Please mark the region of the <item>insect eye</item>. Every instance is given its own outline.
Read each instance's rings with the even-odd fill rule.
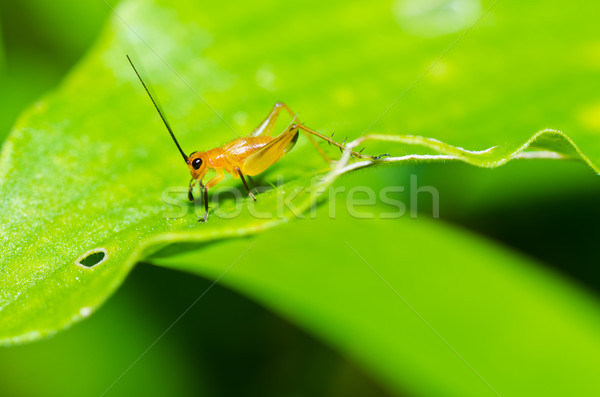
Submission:
[[[193,168],[197,170],[201,167],[202,163],[202,160],[199,158],[197,158],[193,160],[192,164]]]

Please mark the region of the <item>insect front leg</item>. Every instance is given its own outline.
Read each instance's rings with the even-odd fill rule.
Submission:
[[[193,178],[190,181],[189,185],[188,196],[189,201],[193,202],[194,200],[193,191],[194,185],[199,181]]]
[[[193,202],[195,200],[193,194],[193,189],[196,183],[200,182],[200,187],[203,193],[203,195],[205,211],[204,217],[197,220],[200,222],[204,222],[207,220],[209,207],[208,206],[208,190],[205,186],[203,182],[201,180],[192,178],[190,181],[189,186],[188,195],[188,199]]]
[[[198,219],[198,222],[206,222],[208,217],[209,212],[208,197],[208,189],[203,185],[201,185],[201,188],[203,192],[204,205],[205,209],[204,217]]]
[[[220,182],[225,178],[224,172],[221,170],[217,170],[217,174],[212,178],[205,184],[201,182],[201,189],[203,190],[203,194],[205,211],[204,217],[197,220],[200,222],[206,222],[207,218],[208,218],[209,208],[208,193],[208,189],[214,186]]]

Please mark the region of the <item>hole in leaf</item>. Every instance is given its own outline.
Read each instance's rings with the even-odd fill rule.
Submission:
[[[105,261],[107,257],[107,251],[103,248],[98,249],[94,249],[87,252],[80,257],[75,263],[81,267],[87,268],[91,268],[96,266]]]

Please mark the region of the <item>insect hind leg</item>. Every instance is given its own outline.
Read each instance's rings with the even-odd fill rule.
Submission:
[[[250,136],[271,135],[274,129],[277,120],[281,112],[284,108],[290,115],[294,120],[298,117],[285,103],[281,102],[277,102],[262,123],[254,129]]]
[[[314,142],[314,145],[318,148],[321,153],[322,151],[314,139],[311,135],[315,136],[328,142],[328,143],[337,147],[342,151],[346,150],[345,144],[346,140],[342,143],[335,141],[330,137],[328,137],[316,131],[309,128],[302,124],[297,124],[291,127],[300,129],[307,134],[311,138],[311,142]],[[389,156],[389,154],[378,156],[365,155],[360,152],[352,151],[350,152],[351,156],[358,158],[371,160],[374,161],[379,160],[383,157]]]
[[[283,102],[277,102],[263,122],[250,134],[250,136],[271,135],[274,129],[277,120],[282,110],[285,110],[292,118],[292,123],[296,122],[297,125],[303,125],[298,120],[297,114],[286,104]],[[313,137],[305,131],[303,131],[320,154],[327,162],[331,162],[331,160],[321,148]],[[287,149],[286,152],[290,150],[295,144],[295,138],[293,142]]]
[[[323,150],[319,145],[318,143],[311,134],[306,131],[305,130],[302,125],[298,125],[298,129],[302,131],[307,137],[310,141],[311,143],[317,150],[320,154],[327,162],[331,162],[332,161]]]

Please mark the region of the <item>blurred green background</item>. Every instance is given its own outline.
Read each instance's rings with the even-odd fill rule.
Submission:
[[[473,150],[504,143],[503,129],[514,128],[509,135],[528,136],[544,128],[558,128],[596,150],[600,136],[598,87],[600,68],[600,34],[595,26],[600,6],[584,3],[499,1],[472,31],[386,115],[385,132],[455,137],[455,142]],[[412,386],[402,390],[377,372],[376,365],[363,365],[358,358],[302,330],[295,323],[219,283],[106,394],[127,395],[141,392],[147,395],[366,396],[415,394]],[[419,185],[433,186],[439,191],[441,221],[496,242],[499,247],[535,262],[535,271],[555,276],[594,302],[600,290],[598,262],[600,182],[591,170],[581,163],[542,160],[514,162],[497,169],[485,170],[459,164],[419,165],[371,169],[342,178],[336,186],[369,185],[376,189],[393,184],[409,186],[410,175],[419,175]],[[49,340],[0,350],[0,395],[101,395],[212,282],[208,279],[143,263],[100,311],[87,320]],[[21,111],[59,83],[93,43],[112,10],[101,0],[49,2],[39,0],[5,1],[0,4],[1,39],[0,48],[0,137],[4,138]],[[336,56],[344,57],[348,70],[335,71],[340,78],[359,69],[367,78],[355,84],[369,84],[371,62],[398,62],[399,86],[407,88],[492,2],[441,1],[415,2],[385,2],[342,5],[334,11],[355,22],[356,40],[376,41],[378,32],[361,29],[362,13],[394,13],[407,38],[395,48],[390,42],[365,54],[345,53],[346,42]],[[289,24],[305,30],[306,44],[320,41],[310,35],[311,15],[318,19],[320,31],[336,31],[336,13],[327,18],[316,17],[332,10],[326,6],[295,4],[269,8],[268,2],[254,8],[256,23],[244,7],[231,2],[207,28],[218,36],[220,23],[239,29],[239,38],[244,36],[244,24],[260,23]],[[348,99],[344,92],[306,92],[304,97],[330,95],[360,102],[366,118],[361,126],[347,126],[342,119],[331,122],[339,129],[363,130],[401,93],[396,87],[368,87],[371,97]],[[309,71],[328,67],[311,56],[311,45],[301,46],[302,36],[294,37],[295,48],[286,47],[286,35],[273,39]],[[465,77],[453,69],[468,63],[482,64],[479,74]],[[426,55],[416,61],[390,56],[401,48]],[[418,207],[423,218],[431,216],[431,199],[421,194]],[[310,236],[293,228],[287,231],[304,244],[310,244]],[[531,358],[541,373],[548,364],[541,356]],[[567,343],[552,329],[546,330],[555,344]],[[254,51],[274,58],[267,43]],[[527,54],[512,46],[521,41],[531,46]],[[395,257],[389,259],[419,269],[419,263],[402,263],[402,251]],[[364,243],[384,239],[386,235],[365,235]],[[423,387],[421,395],[438,395],[439,389]],[[284,252],[262,261],[278,265]],[[470,22],[443,17],[456,11]],[[433,298],[444,299],[444,290],[430,291]],[[341,232],[356,220],[340,220]],[[227,42],[235,53],[244,43]],[[253,97],[249,93],[239,101],[241,107]],[[303,117],[310,117],[312,109],[305,105]],[[399,119],[402,131],[391,129]],[[490,36],[482,48],[481,34]],[[302,87],[302,75],[292,86]],[[303,25],[293,18],[303,14]],[[576,373],[570,378],[575,386],[578,381]],[[480,35],[478,41],[469,40],[470,35]],[[319,121],[329,116],[321,111]],[[408,192],[399,198],[408,202]]]

